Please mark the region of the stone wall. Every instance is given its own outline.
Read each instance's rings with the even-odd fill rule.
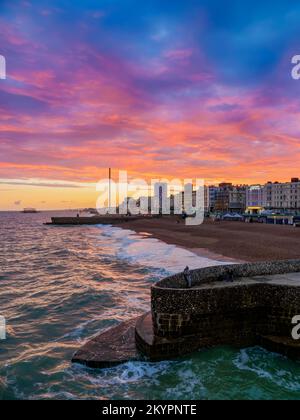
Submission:
[[[300,260],[288,260],[286,261],[262,262],[256,263],[234,264],[209,267],[193,270],[191,272],[194,287],[195,286],[216,281],[221,281],[230,278],[241,278],[258,276],[269,275],[283,274],[287,273],[300,272]],[[155,284],[155,288],[169,288],[179,289],[186,288],[186,283],[182,274],[180,273],[163,279]]]
[[[163,280],[152,287],[152,315],[154,334],[159,337],[172,338],[195,336],[199,339],[212,345],[221,344],[239,344],[244,343],[248,345],[257,344],[260,337],[267,335],[282,336],[290,336],[292,328],[291,321],[294,316],[300,313],[300,287],[265,283],[242,283],[231,285],[188,289],[184,288],[185,282],[182,275],[177,275]],[[193,278],[194,284],[208,283],[228,277],[239,278],[251,275],[279,274],[300,271],[300,261],[291,261],[286,263],[260,264],[246,264],[231,266],[214,267],[209,269],[197,270],[193,271]]]

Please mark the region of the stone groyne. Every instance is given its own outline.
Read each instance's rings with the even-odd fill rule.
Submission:
[[[183,273],[168,277],[155,284],[151,289],[151,312],[99,335],[80,349],[73,357],[73,361],[93,367],[104,367],[130,360],[134,360],[144,357],[152,361],[168,359],[179,356],[204,348],[221,345],[228,345],[242,347],[260,345],[272,351],[279,352],[292,358],[300,359],[300,342],[292,338],[292,321],[295,316],[300,315],[300,260],[219,266],[200,269],[191,271],[192,281],[192,288],[187,288]]]
[[[107,224],[112,225],[116,225],[128,222],[145,219],[145,216],[140,216],[106,215],[101,216],[97,216],[83,217],[84,216],[72,217],[68,216],[62,217],[52,217],[50,222],[45,225],[59,225],[63,226],[70,225],[96,225],[100,224],[107,225]]]

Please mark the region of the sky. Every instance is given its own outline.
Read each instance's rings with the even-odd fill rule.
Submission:
[[[125,0],[0,0],[0,54],[6,58],[7,78],[0,81],[0,209],[17,209],[32,205],[41,209],[95,206],[95,183],[106,175],[108,168],[127,170],[132,177],[147,178],[203,178],[207,184],[225,181],[253,184],[279,180],[284,181],[300,175],[300,81],[291,79],[292,57],[300,52],[300,1],[234,0],[149,0],[145,1]]]

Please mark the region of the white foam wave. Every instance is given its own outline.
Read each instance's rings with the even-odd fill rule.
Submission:
[[[299,377],[296,372],[295,376],[291,371],[284,369],[278,369],[270,370],[270,361],[274,359],[278,360],[276,365],[280,365],[280,361],[284,360],[283,356],[273,353],[267,352],[266,350],[255,347],[256,348],[241,349],[234,361],[234,365],[240,370],[250,372],[256,375],[260,378],[271,382],[284,389],[291,391],[299,391],[300,389]]]
[[[154,382],[156,375],[160,375],[167,372],[174,362],[167,361],[156,363],[146,362],[129,362],[110,368],[104,369],[100,371],[96,371],[79,365],[73,365],[66,373],[78,381],[78,380],[90,383],[95,386],[99,387],[103,387],[126,384],[135,384],[142,380],[150,380]]]
[[[226,262],[219,261],[197,255],[194,253],[174,245],[167,244],[157,239],[141,234],[137,234],[133,231],[111,226],[101,226],[101,234],[110,238],[110,245],[114,244],[116,257],[130,262],[157,269],[161,269],[171,274],[183,271],[186,265],[192,269],[225,264]]]

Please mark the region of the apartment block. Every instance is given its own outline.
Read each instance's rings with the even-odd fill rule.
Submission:
[[[283,183],[276,182],[274,183],[269,182],[265,185],[264,190],[264,207],[279,210],[300,210],[300,182],[299,178],[292,178],[291,182]]]
[[[264,186],[262,185],[251,185],[253,186],[248,186],[246,189],[246,207],[264,207]]]

